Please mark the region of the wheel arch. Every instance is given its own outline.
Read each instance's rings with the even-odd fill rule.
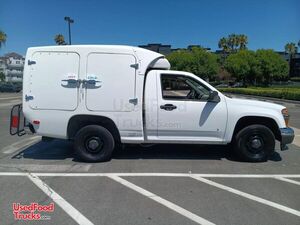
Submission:
[[[234,138],[237,133],[244,128],[250,125],[258,124],[259,125],[263,125],[269,128],[273,133],[275,137],[275,139],[281,141],[281,136],[278,124],[277,123],[273,118],[261,116],[246,116],[239,118],[239,119],[235,125],[233,133],[231,139],[232,142]]]
[[[116,125],[113,120],[109,118],[104,116],[88,115],[75,115],[70,118],[68,122],[67,131],[67,135],[68,139],[74,139],[75,136],[78,131],[82,128],[88,125],[99,125],[107,129],[113,136],[116,142],[119,143],[121,142],[120,134],[118,129]]]

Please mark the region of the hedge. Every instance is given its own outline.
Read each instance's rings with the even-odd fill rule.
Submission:
[[[300,101],[300,90],[299,86],[294,88],[219,88],[219,91],[223,92],[239,94],[252,95],[277,98],[283,99],[296,100]]]

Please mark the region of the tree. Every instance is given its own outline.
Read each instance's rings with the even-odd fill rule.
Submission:
[[[54,39],[57,45],[66,45],[65,39],[63,35],[62,34],[58,34],[54,36],[56,37]]]
[[[248,38],[246,35],[242,34],[231,34],[227,37],[223,37],[219,40],[218,45],[218,47],[222,49],[225,56],[225,53],[230,53],[237,52],[237,50],[243,50],[247,49],[248,39]]]
[[[218,61],[218,57],[215,54],[208,52],[204,49],[196,47],[192,47],[191,51],[187,50],[182,50],[176,51],[168,55],[167,57],[170,63],[171,63],[172,69],[177,70],[187,71],[193,73],[198,76],[204,79],[214,79],[214,78],[217,73],[219,69]]]
[[[2,46],[3,45],[6,43],[7,37],[6,33],[4,33],[4,32],[0,30],[0,49]]]
[[[256,51],[256,57],[259,62],[259,66],[261,75],[261,81],[264,85],[268,85],[273,80],[280,80],[285,79],[288,77],[289,67],[287,62],[277,53],[272,50],[266,50],[262,49]]]
[[[240,50],[244,50],[247,49],[248,39],[248,37],[246,35],[242,34],[240,35],[238,35]]]
[[[255,84],[258,77],[260,73],[259,70],[259,63],[256,58],[255,53],[255,52],[247,50],[241,50],[236,53],[232,54],[229,56],[227,58],[224,65],[225,69],[235,77],[237,81],[243,81],[244,84],[248,83],[253,84]]]
[[[235,34],[230,34],[228,37],[228,43],[232,52],[236,52],[239,45],[239,36]]]
[[[0,80],[1,82],[5,81],[5,74],[2,72],[0,72]]]
[[[298,49],[296,45],[297,44],[290,42],[292,43],[287,43],[285,46],[285,51],[289,56],[289,65],[290,69],[289,71],[289,75],[291,75],[291,63],[292,59],[296,53],[297,53]]]
[[[298,50],[298,48],[295,43],[291,42],[292,43],[287,43],[285,46],[285,52],[291,56],[293,57],[297,52]],[[299,46],[299,43],[298,44]]]
[[[219,40],[218,45],[218,46],[221,50],[222,48],[222,50],[224,53],[228,53],[229,51],[228,41],[227,38],[223,37]]]

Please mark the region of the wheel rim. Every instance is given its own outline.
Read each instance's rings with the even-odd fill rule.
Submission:
[[[85,141],[85,146],[88,152],[93,153],[91,154],[95,154],[101,152],[103,148],[104,142],[100,138],[96,136],[91,136],[93,137],[88,137]]]
[[[258,134],[253,134],[248,137],[246,145],[249,152],[254,154],[258,154],[262,152],[264,148],[264,140],[262,136]]]

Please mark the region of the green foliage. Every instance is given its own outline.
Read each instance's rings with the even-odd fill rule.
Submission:
[[[273,80],[286,79],[288,74],[288,64],[280,55],[276,53],[272,50],[257,50],[256,52],[247,50],[242,50],[238,52],[230,55],[227,58],[224,65],[225,69],[235,77],[238,81],[242,81],[249,84],[262,84],[267,85]]]
[[[198,76],[204,79],[208,78],[209,79],[213,79],[217,73],[219,69],[218,61],[218,57],[215,54],[208,52],[202,48],[194,47],[191,51],[187,50],[182,50],[176,51],[172,53],[167,56],[168,59],[171,64],[172,69],[177,70],[183,71],[187,71],[193,73]]]
[[[2,45],[6,43],[7,37],[6,33],[4,33],[4,32],[0,30],[0,47],[1,49]]]
[[[256,56],[259,62],[259,64],[260,72],[262,76],[260,82],[263,82],[264,84],[268,84],[273,80],[279,80],[286,79],[288,76],[289,70],[289,66],[287,62],[278,54],[276,53],[272,50],[265,50],[261,49],[256,51]]]
[[[256,58],[255,52],[247,50],[242,50],[238,52],[227,57],[227,58],[224,65],[225,69],[235,77],[238,81],[242,81],[246,82],[253,83],[257,77],[260,73],[258,65],[260,64]]]
[[[65,45],[68,43],[66,43],[63,35],[62,34],[58,34],[54,37],[54,41],[55,41],[57,45]]]
[[[2,72],[0,72],[0,80],[1,82],[5,81],[5,74]]]
[[[268,97],[279,98],[281,99],[298,100],[299,102],[300,98],[300,88],[298,87],[294,87],[296,88],[219,88],[219,91],[223,92],[239,94],[252,95]]]

